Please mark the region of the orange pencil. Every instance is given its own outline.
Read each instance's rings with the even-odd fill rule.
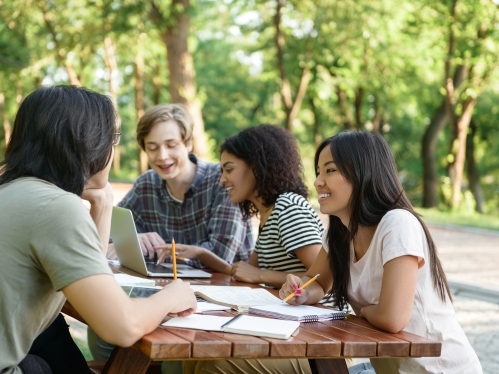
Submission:
[[[175,242],[173,238],[172,239],[172,254],[173,272],[174,274],[173,277],[175,281],[177,278],[177,274],[176,257]]]
[[[299,289],[303,289],[305,288],[317,279],[320,275],[321,274],[318,274],[312,278],[300,287]],[[294,292],[292,293],[286,297],[283,301],[284,302],[288,301],[290,299],[295,296],[296,292]]]

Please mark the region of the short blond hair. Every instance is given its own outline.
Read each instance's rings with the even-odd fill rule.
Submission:
[[[139,120],[137,124],[137,136],[136,134],[137,141],[141,149],[145,150],[144,140],[154,125],[158,123],[173,120],[177,122],[181,133],[184,144],[188,145],[192,141],[193,127],[193,120],[184,105],[178,104],[161,104],[153,107],[147,110],[143,116]]]

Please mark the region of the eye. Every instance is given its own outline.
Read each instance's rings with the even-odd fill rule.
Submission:
[[[158,147],[147,147],[147,150],[150,151],[156,151]]]
[[[331,173],[336,171],[336,169],[332,168],[328,168],[326,171],[326,173]]]

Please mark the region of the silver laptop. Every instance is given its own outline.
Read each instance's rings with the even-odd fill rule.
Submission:
[[[172,264],[157,264],[153,262],[147,262],[142,253],[133,218],[131,211],[127,209],[117,207],[113,207],[111,226],[111,235],[120,264],[145,276],[156,277],[173,277],[173,268]],[[177,277],[200,278],[209,278],[213,275],[204,271],[197,269],[185,264],[177,264]]]

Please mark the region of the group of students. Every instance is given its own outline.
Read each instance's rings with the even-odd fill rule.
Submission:
[[[341,310],[350,305],[356,314],[364,317],[374,326],[389,332],[407,331],[442,342],[441,357],[372,359],[369,373],[482,373],[481,365],[455,317],[448,285],[429,231],[412,206],[399,181],[393,156],[383,137],[366,132],[342,132],[321,142],[315,154],[316,187],[321,212],[330,216],[327,231],[308,201],[297,143],[291,134],[276,125],[252,126],[226,139],[220,149],[220,164],[203,162],[192,151],[192,120],[181,105],[159,105],[147,111],[137,124],[137,142],[147,155],[151,169],[140,176],[119,206],[131,209],[145,256],[171,262],[171,237],[175,238],[178,255],[191,265],[229,274],[237,280],[279,288],[281,299],[296,291],[289,304],[314,304],[326,298]],[[127,347],[157,327],[168,313],[189,316],[196,308],[196,299],[188,283],[176,279],[148,299],[129,299],[113,278],[106,259],[116,257],[109,235],[113,195],[108,179],[114,147],[119,141],[118,117],[109,98],[86,89],[72,86],[40,87],[24,99],[16,116],[12,135],[0,167],[0,249],[3,255],[0,264],[0,374],[88,373],[87,363],[72,340],[60,311],[66,298],[89,325],[89,342],[97,354],[109,355],[109,343]],[[307,360],[233,360],[187,361],[179,368],[186,373],[311,372]],[[251,231],[251,216],[260,218],[259,233],[255,244]],[[297,289],[318,272],[321,278],[305,289]],[[89,212],[81,203],[81,198],[91,203]],[[166,371],[180,370],[173,363]]]

